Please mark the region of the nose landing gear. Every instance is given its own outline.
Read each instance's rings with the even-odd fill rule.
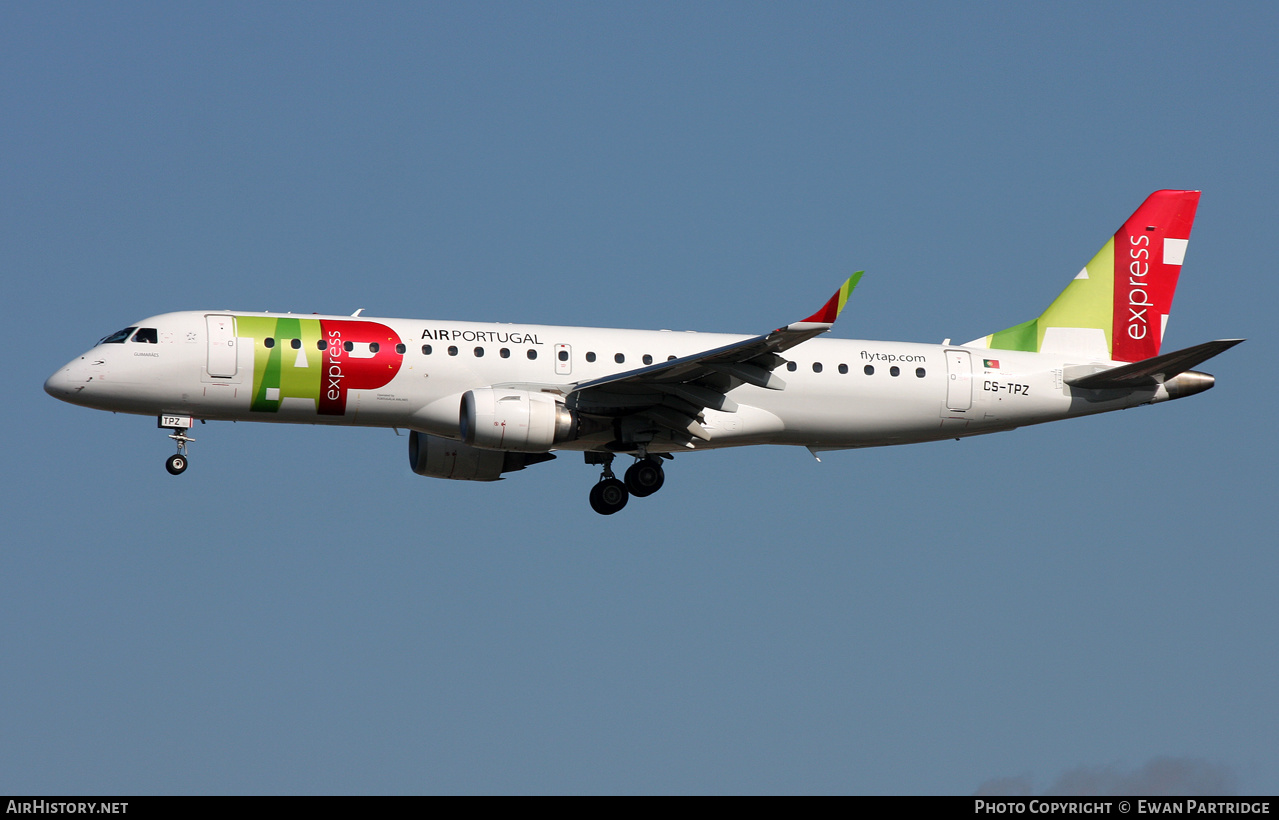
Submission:
[[[167,471],[172,475],[179,475],[187,469],[188,465],[187,444],[196,440],[186,435],[193,423],[193,418],[185,416],[161,415],[158,420],[158,426],[163,429],[171,429],[175,431],[168,436],[176,442],[177,452],[166,460],[165,466]]]
[[[166,461],[166,469],[172,475],[178,475],[185,471],[188,464],[186,455],[180,453],[169,457]]]

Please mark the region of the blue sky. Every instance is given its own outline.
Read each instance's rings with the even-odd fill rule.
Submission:
[[[2,481],[7,536],[0,551],[0,793],[764,792],[969,793],[982,789],[1206,788],[1274,794],[1279,787],[1274,390],[1267,350],[1279,288],[1271,274],[1276,210],[1274,4],[1125,4],[117,4],[11,3],[0,7],[0,250],[9,336]],[[1185,401],[979,439],[812,457],[802,450],[758,448],[677,458],[661,493],[606,519],[585,504],[596,471],[569,455],[490,486],[419,478],[407,468],[407,441],[389,431],[214,423],[196,429],[190,471],[175,480],[161,466],[172,446],[151,420],[61,405],[40,390],[45,377],[102,336],[148,315],[179,309],[237,309],[754,332],[808,315],[853,269],[868,271],[834,333],[840,337],[961,342],[1036,316],[1146,196],[1160,187],[1204,190],[1167,340],[1169,348],[1235,336],[1251,340],[1206,365],[1218,388]]]

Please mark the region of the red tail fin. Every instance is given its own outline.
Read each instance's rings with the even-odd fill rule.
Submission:
[[[1161,190],[1153,193],[1114,235],[1114,292],[1112,338],[1112,359],[1135,363],[1158,355],[1200,196],[1200,191]]]

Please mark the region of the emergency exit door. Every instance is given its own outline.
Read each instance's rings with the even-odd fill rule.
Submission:
[[[947,409],[954,411],[966,411],[972,407],[972,378],[971,355],[968,351],[958,350],[947,350]]]
[[[215,378],[235,378],[237,371],[237,356],[234,317],[229,315],[206,315],[208,348],[207,371],[209,376]]]

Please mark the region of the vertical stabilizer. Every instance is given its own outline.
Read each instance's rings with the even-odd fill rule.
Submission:
[[[1088,358],[1135,362],[1158,356],[1201,192],[1163,189],[1150,195],[1040,317],[968,343],[972,346],[999,349],[1073,354]]]

